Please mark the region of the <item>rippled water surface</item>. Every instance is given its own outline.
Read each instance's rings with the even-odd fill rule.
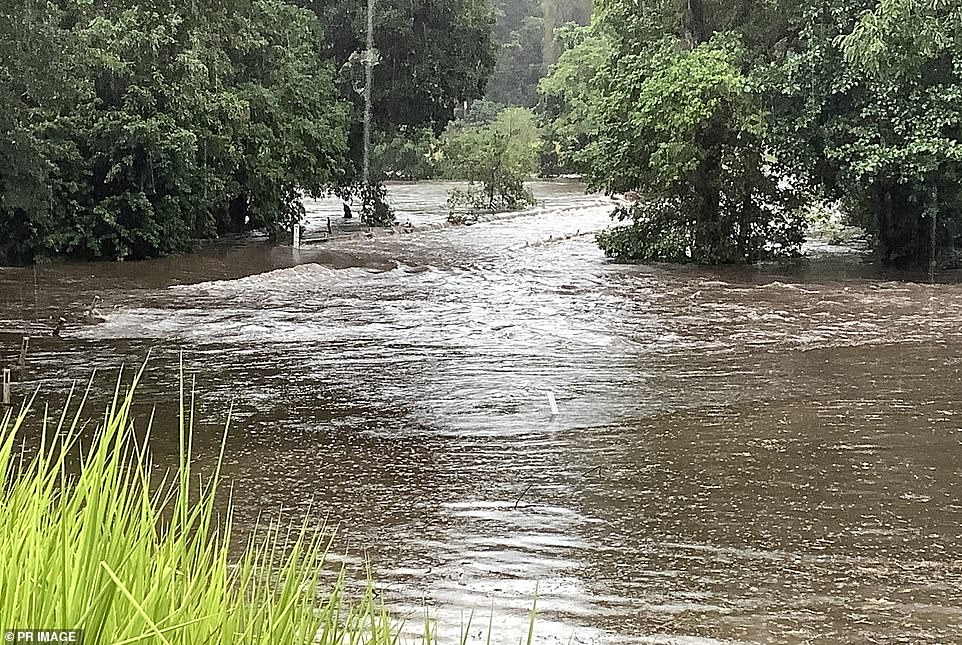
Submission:
[[[194,256],[139,263],[0,269],[0,360],[13,361],[24,331],[33,335],[26,382],[14,385],[18,397],[42,383],[42,399],[59,402],[72,381],[106,369],[94,382],[94,400],[107,396],[119,364],[137,365],[152,351],[140,404],[168,420],[154,431],[159,460],[176,451],[173,420],[179,353],[198,385],[199,461],[210,464],[230,403],[236,407],[226,456],[240,523],[250,527],[261,510],[339,524],[337,559],[373,562],[384,597],[414,625],[427,605],[451,635],[473,609],[472,643],[494,615],[495,642],[518,642],[526,627],[526,611],[538,595],[538,641],[564,643],[962,643],[962,285],[878,274],[849,251],[811,247],[812,257],[796,262],[735,270],[608,264],[594,243],[594,233],[609,226],[610,200],[581,194],[578,184],[537,184],[540,207],[460,229],[443,226],[445,184],[392,186],[401,221],[415,230],[345,235],[295,250],[258,241],[212,247]],[[338,202],[310,202],[307,238],[323,235],[328,215],[340,223]],[[40,336],[61,313],[69,320],[60,339]],[[103,298],[99,318],[81,314],[96,294]],[[551,417],[547,394],[555,395],[561,414]]]

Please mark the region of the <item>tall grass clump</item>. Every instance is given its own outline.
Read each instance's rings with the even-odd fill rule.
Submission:
[[[131,407],[140,372],[124,395],[119,382],[113,400],[88,446],[80,438],[87,434],[81,416],[86,396],[72,418],[66,411],[36,430],[33,436],[55,435],[55,440],[39,439],[39,449],[28,453],[18,448],[32,401],[17,415],[6,411],[0,424],[0,472],[4,478],[0,501],[0,628],[85,629],[85,642],[118,645],[145,643],[170,645],[239,644],[287,645],[300,643],[388,645],[396,642],[396,631],[371,589],[351,603],[345,596],[343,575],[323,594],[317,589],[328,542],[320,530],[286,527],[276,523],[263,527],[240,556],[230,558],[231,515],[215,513],[214,499],[219,484],[223,447],[213,475],[199,486],[191,471],[191,417],[181,386],[180,449],[179,469],[164,476],[156,476],[144,441],[137,441]]]

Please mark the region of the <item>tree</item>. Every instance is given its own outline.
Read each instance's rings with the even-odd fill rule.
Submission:
[[[513,210],[534,202],[534,196],[524,186],[525,180],[537,171],[537,152],[540,145],[539,135],[533,113],[522,108],[505,108],[494,122],[488,125],[459,127],[445,135],[442,148],[447,178],[469,181],[468,189],[453,191],[448,201],[453,212],[466,206],[475,210]]]
[[[540,0],[498,0],[496,7],[497,18],[494,31],[494,38],[499,48],[497,62],[486,87],[485,99],[503,105],[534,107],[538,100],[537,85],[543,71],[542,44],[544,29],[544,21],[541,15]]]
[[[588,108],[593,129],[585,158],[588,184],[609,193],[628,193],[638,196],[634,206],[617,211],[616,216],[629,224],[598,238],[607,255],[623,260],[639,261],[662,260],[711,263],[750,262],[770,255],[795,252],[801,241],[801,221],[790,213],[791,197],[780,183],[765,146],[769,116],[745,71],[744,48],[738,35],[716,31],[707,20],[710,13],[700,0],[694,0],[667,12],[662,4],[602,2],[594,29],[598,37],[605,38],[611,53],[592,79],[595,95]]]
[[[397,179],[411,181],[433,179],[438,173],[439,140],[430,128],[413,129],[403,126],[392,132],[375,132],[374,145],[372,152],[372,175],[376,180]]]
[[[485,96],[488,100],[506,105],[534,108],[538,102],[538,82],[558,60],[561,45],[558,39],[558,32],[574,24],[583,26],[589,23],[591,12],[591,0],[495,0],[497,19],[493,36],[500,49],[497,64],[488,84]]]
[[[587,171],[585,154],[595,131],[595,112],[593,108],[600,74],[607,63],[609,51],[608,40],[595,25],[581,27],[569,26],[559,32],[558,37],[564,45],[564,51],[550,73],[540,81],[539,87],[544,146],[541,152],[541,169],[543,174],[583,174]]]
[[[571,23],[582,26],[588,25],[591,17],[592,5],[592,0],[541,0],[544,25],[542,44],[542,59],[546,71],[558,61],[562,51],[557,35],[558,30]]]
[[[12,134],[29,133],[34,139],[47,205],[22,205],[11,186],[4,183],[0,228],[15,232],[1,259],[6,262],[29,261],[57,255],[85,258],[137,258],[189,250],[197,238],[253,228],[284,229],[301,215],[300,192],[321,193],[336,184],[345,152],[347,109],[336,97],[332,70],[319,59],[314,46],[319,27],[314,16],[281,0],[213,0],[201,11],[166,0],[109,0],[96,4],[69,4],[53,18],[65,45],[54,48],[45,78],[55,79],[54,69],[69,68],[76,87],[48,102],[39,84],[30,84]],[[18,139],[6,134],[7,147]]]
[[[373,97],[375,123],[385,131],[397,126],[421,127],[429,126],[440,132],[453,117],[456,108],[483,95],[484,87],[495,62],[495,49],[491,36],[494,18],[491,8],[485,0],[384,0],[378,2],[375,14],[375,40],[380,59],[374,70]],[[350,63],[353,54],[365,48],[366,20],[366,3],[348,3],[332,0],[298,0],[300,4],[313,10],[325,26],[325,36],[322,42],[323,55],[344,72],[342,91],[346,99],[359,96],[352,86],[357,79]]]
[[[718,36],[688,52],[680,52],[667,40],[650,57],[633,59],[635,68],[622,68],[601,117],[602,128],[592,146],[594,151],[589,173],[591,183],[611,193],[638,193],[640,199],[634,206],[618,211],[618,218],[632,223],[598,239],[608,255],[622,260],[643,261],[660,260],[710,263],[751,262],[773,254],[793,251],[801,242],[800,227],[791,214],[776,177],[768,170],[762,142],[766,132],[766,115],[737,65],[740,49],[735,39]]]
[[[808,3],[800,30],[802,46],[779,67],[771,83],[777,90],[782,149],[801,175],[829,196],[841,200],[854,219],[875,235],[881,262],[909,266],[935,262],[939,248],[951,262],[952,250],[962,228],[962,193],[958,187],[962,174],[962,72],[959,67],[962,20],[957,2],[907,0],[866,1],[856,2]]]
[[[0,4],[0,263],[16,263],[29,261],[33,254],[34,240],[47,229],[54,212],[50,181],[58,170],[52,161],[62,154],[70,154],[49,135],[60,128],[69,115],[69,108],[81,90],[74,67],[76,61],[74,37],[61,25],[62,13],[53,3],[35,3],[23,6],[8,2]]]

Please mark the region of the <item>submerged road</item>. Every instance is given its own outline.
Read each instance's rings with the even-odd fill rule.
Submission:
[[[41,384],[41,398],[57,403],[75,378],[85,382],[95,367],[94,400],[106,398],[120,364],[138,365],[153,352],[139,402],[144,412],[159,406],[153,447],[160,463],[176,452],[175,408],[179,355],[197,384],[198,456],[201,467],[212,463],[229,404],[236,408],[225,460],[240,529],[249,530],[261,511],[340,526],[333,556],[361,577],[360,562],[372,560],[383,596],[416,633],[426,604],[449,636],[475,611],[468,642],[485,642],[489,616],[494,615],[494,642],[519,642],[537,593],[537,643],[962,643],[962,285],[879,275],[854,253],[811,246],[812,257],[795,262],[733,269],[615,265],[604,260],[593,235],[610,225],[611,202],[569,183],[540,183],[540,207],[464,228],[442,227],[446,184],[392,185],[390,194],[414,233],[349,236],[295,250],[258,241],[212,247],[194,256],[137,263],[0,269],[4,359],[18,352],[20,330],[41,328],[62,312],[70,321],[59,338],[34,339],[27,382],[17,386],[18,396]],[[308,237],[316,236],[341,206],[335,201],[309,203]],[[92,324],[80,315],[97,294],[103,322]],[[547,393],[556,398],[560,414],[551,416]]]

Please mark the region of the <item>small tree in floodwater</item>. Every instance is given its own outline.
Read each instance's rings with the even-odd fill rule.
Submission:
[[[468,218],[462,214],[464,210],[490,212],[516,210],[535,203],[534,195],[523,183],[538,170],[539,133],[532,111],[521,108],[508,108],[501,111],[492,123],[485,125],[456,128],[445,136],[442,150],[445,162],[445,175],[449,178],[469,181],[467,188],[452,190],[449,197],[450,220],[462,222]]]

